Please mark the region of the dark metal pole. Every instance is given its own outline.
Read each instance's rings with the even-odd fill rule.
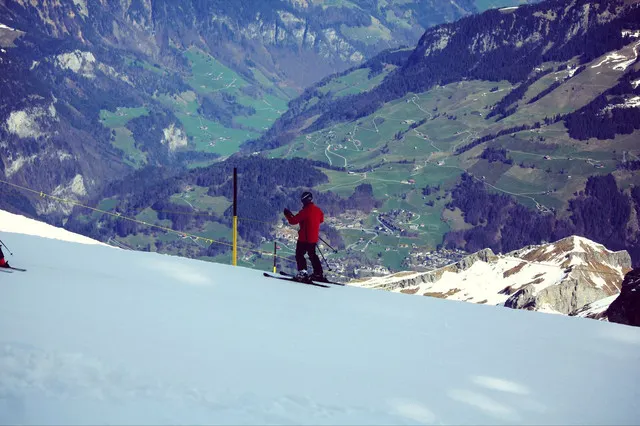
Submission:
[[[323,239],[321,238],[323,237],[319,237],[319,239],[323,242],[331,249],[336,253],[339,251],[334,248]]]
[[[9,254],[13,256],[13,254],[10,250],[2,240],[0,240],[0,244],[6,248],[9,253]]]
[[[277,242],[274,241],[273,264],[273,272],[275,275],[276,271],[276,260]]]
[[[316,247],[318,250],[325,263],[326,264],[329,271],[333,271],[332,270],[326,259],[323,254],[319,247],[316,244]]]
[[[233,237],[232,262],[233,266],[237,266],[237,168],[234,166],[233,177]]]

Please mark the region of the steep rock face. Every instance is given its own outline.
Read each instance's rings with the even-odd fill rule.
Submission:
[[[640,326],[640,269],[636,268],[625,276],[620,294],[610,305],[606,312],[609,321],[634,326]]]
[[[528,247],[503,255],[497,256],[489,249],[482,250],[454,264],[426,273],[403,272],[384,277],[353,281],[350,285],[456,300],[501,305],[512,308],[551,312],[569,315],[589,304],[619,293],[624,273],[632,268],[629,254],[623,251],[613,252],[585,238],[572,236],[553,243]]]
[[[629,254],[625,251],[611,252],[598,245],[584,238],[573,237],[564,239],[551,246],[545,246],[532,249],[524,249],[512,253],[526,261],[557,264],[560,268],[565,268],[566,276],[557,284],[536,292],[533,285],[528,285],[511,296],[505,303],[506,307],[518,309],[534,309],[547,305],[559,313],[568,314],[588,304],[603,298],[616,294],[620,291],[620,286],[610,280],[612,276],[619,280],[620,274],[619,267],[623,272],[631,269],[631,260]]]
[[[549,308],[553,310],[567,315],[579,308],[610,295],[608,290],[603,288],[592,287],[585,281],[569,278],[571,279],[564,279],[557,284],[546,288],[537,292],[534,285],[528,285],[512,295],[503,306],[515,309],[537,310],[542,307]]]

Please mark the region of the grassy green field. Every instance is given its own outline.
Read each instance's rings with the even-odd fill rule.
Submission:
[[[149,110],[145,107],[137,107],[133,108],[123,107],[118,107],[115,113],[107,110],[100,110],[100,118],[104,126],[112,128],[124,127],[129,121],[133,119],[149,113]]]
[[[167,219],[160,220],[156,211],[150,208],[146,208],[138,213],[135,217],[137,220],[154,225],[165,227],[171,227],[172,225],[171,220]]]
[[[226,127],[220,123],[202,117],[197,112],[199,105],[195,96],[184,99],[168,99],[176,105],[177,115],[192,141],[195,150],[216,153],[226,157],[238,151],[240,145],[247,140],[256,138],[270,127],[279,116],[286,111],[289,98],[282,90],[277,89],[267,77],[257,69],[252,70],[256,79],[253,83],[198,48],[193,47],[184,52],[191,65],[191,76],[188,81],[194,91],[201,95],[212,94],[216,92],[224,92],[235,97],[237,103],[254,108],[256,112],[249,116],[238,116],[233,118],[238,128]],[[255,98],[250,96],[243,90],[256,85],[258,93]],[[277,95],[264,92],[270,87]],[[243,125],[246,129],[239,128]]]
[[[329,92],[336,98],[352,94],[355,94],[370,90],[379,85],[388,74],[389,70],[384,71],[370,79],[368,77],[370,70],[369,68],[360,68],[362,69],[357,69],[344,76],[330,80],[327,84],[323,85],[318,88],[318,92],[325,94]]]
[[[360,183],[371,183],[375,197],[384,201],[381,212],[403,209],[417,214],[410,231],[418,234],[418,238],[406,239],[395,236],[381,235],[367,246],[366,253],[371,258],[381,257],[387,266],[397,268],[407,254],[402,248],[384,252],[383,246],[393,247],[411,242],[421,247],[433,248],[442,242],[443,235],[451,229],[448,222],[458,230],[467,227],[458,216],[447,214],[443,221],[443,212],[450,198],[444,192],[454,186],[461,173],[466,171],[487,184],[489,191],[513,196],[521,203],[533,209],[546,208],[562,212],[573,192],[582,188],[588,176],[607,173],[615,169],[616,155],[612,151],[632,148],[634,137],[620,136],[614,142],[570,140],[562,123],[503,136],[491,141],[489,145],[506,148],[513,164],[491,163],[479,157],[488,144],[484,143],[460,155],[454,155],[455,149],[482,136],[509,127],[542,119],[552,111],[546,105],[542,116],[537,104],[541,102],[558,102],[558,112],[566,112],[575,109],[569,102],[555,99],[568,94],[561,90],[552,92],[535,103],[526,106],[527,116],[521,112],[501,121],[484,119],[493,106],[513,88],[508,82],[465,81],[435,88],[424,93],[412,94],[388,103],[371,115],[351,122],[343,122],[309,134],[300,135],[290,145],[271,151],[273,157],[302,157],[326,162],[350,170],[365,169],[356,173],[339,170],[323,170],[330,182],[317,187],[318,190],[330,190],[347,198]],[[356,87],[357,81],[365,76],[364,70],[359,70],[330,81],[320,89],[324,92],[336,93]],[[524,104],[559,78],[566,78],[568,70],[548,74],[532,86],[525,96]],[[364,246],[369,237],[360,242],[362,231],[342,230],[346,245]],[[421,194],[426,185],[441,186],[441,191],[426,197]],[[376,226],[376,214],[371,214],[366,225],[371,229]],[[580,106],[592,96],[585,92],[576,100]],[[427,120],[414,129],[409,128],[422,120]],[[409,160],[407,164],[396,163]]]
[[[115,134],[112,138],[112,145],[124,152],[124,156],[123,160],[128,164],[135,168],[141,167],[148,162],[146,154],[137,148],[134,139],[130,130],[125,127],[128,122],[133,119],[148,114],[149,110],[145,107],[128,108],[120,107],[114,112],[103,110],[100,111],[100,119],[103,125],[111,129]]]
[[[195,47],[190,47],[184,54],[189,61],[191,65],[192,76],[187,81],[195,90],[203,94],[221,90],[236,90],[249,85],[247,81],[233,70],[225,66],[213,57],[205,52]]]
[[[390,30],[382,24],[379,20],[374,17],[372,17],[370,25],[366,27],[362,26],[356,26],[352,27],[342,24],[340,30],[345,36],[346,38],[360,42],[368,45],[372,45],[386,41],[392,40],[392,35]]]
[[[184,204],[189,206],[200,213],[207,212],[211,212],[221,216],[224,212],[231,204],[224,196],[214,197],[207,195],[208,188],[204,187],[195,186],[186,192],[179,194],[175,194],[170,197],[171,201],[178,204]]]

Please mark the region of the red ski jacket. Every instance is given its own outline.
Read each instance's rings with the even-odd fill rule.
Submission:
[[[300,228],[298,234],[298,241],[312,243],[317,243],[319,239],[319,231],[320,225],[324,220],[324,216],[323,211],[312,202],[310,202],[300,211],[296,215],[288,216],[287,219],[291,225],[300,224]]]

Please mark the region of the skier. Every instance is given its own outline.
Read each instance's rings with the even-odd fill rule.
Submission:
[[[4,255],[2,251],[1,244],[0,245],[0,267],[6,268],[10,268],[10,266],[8,262],[4,259]]]
[[[307,281],[310,279],[316,281],[322,281],[326,280],[323,273],[321,262],[316,253],[316,247],[319,237],[319,231],[320,225],[324,220],[324,214],[322,210],[313,203],[313,197],[310,192],[306,191],[301,194],[301,201],[304,207],[295,215],[287,208],[284,209],[284,214],[289,223],[293,225],[298,224],[300,225],[296,247],[296,260],[298,272],[295,279],[299,281]],[[309,275],[307,268],[307,263],[304,254],[308,254],[310,260],[313,268],[313,274]]]

